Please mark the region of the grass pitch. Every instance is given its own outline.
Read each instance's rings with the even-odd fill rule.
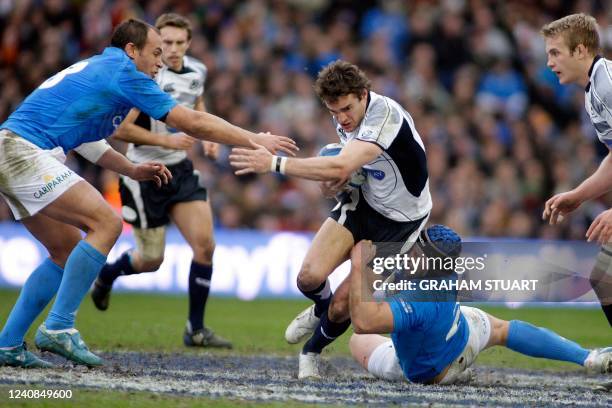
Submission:
[[[285,327],[297,313],[309,305],[308,301],[270,299],[247,302],[226,298],[211,298],[207,310],[206,325],[234,342],[234,351],[215,351],[185,348],[182,344],[182,335],[187,313],[187,296],[171,296],[119,293],[112,296],[110,309],[105,312],[97,312],[88,296],[84,301],[77,318],[77,326],[91,349],[107,353],[110,358],[120,362],[117,352],[133,352],[182,356],[186,355],[211,360],[217,355],[220,360],[232,362],[242,354],[247,361],[252,356],[278,356],[280,363],[276,362],[279,371],[286,370],[286,377],[290,377],[289,372],[301,347],[287,344],[284,340]],[[598,347],[612,345],[611,331],[601,311],[596,309],[533,308],[527,309],[510,309],[484,306],[484,310],[503,319],[518,319],[549,328],[569,339],[576,341],[586,347]],[[141,406],[172,407],[216,405],[214,406],[250,406],[253,402],[236,401],[219,394],[220,399],[198,398],[184,393],[177,395],[116,389],[104,392],[95,389],[73,388],[75,396],[72,402],[80,406]],[[475,366],[514,368],[519,378],[524,369],[554,371],[561,375],[574,375],[580,367],[570,364],[526,357],[502,348],[495,348],[486,351],[479,356]],[[337,358],[346,361],[349,354],[347,345],[351,329],[324,352],[325,359]],[[13,291],[0,291],[0,322],[4,322],[19,293]],[[22,380],[12,382],[0,380],[0,401],[5,399],[9,389],[43,387],[34,380],[25,385]],[[12,401],[8,404],[16,406],[62,406],[60,401]],[[46,310],[29,332],[26,339],[31,345],[36,327],[46,315]],[[266,362],[254,362],[256,367],[265,367]],[[290,400],[290,406],[301,406],[299,402]],[[513,371],[504,375],[515,376]],[[265,404],[278,404],[267,400]],[[285,401],[278,406],[288,406]],[[283,355],[291,358],[283,360]],[[26,378],[25,372],[20,374]]]

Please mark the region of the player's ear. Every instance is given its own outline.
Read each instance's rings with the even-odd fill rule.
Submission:
[[[129,57],[133,60],[136,56],[137,49],[134,43],[130,42],[129,42],[125,45],[124,50],[128,56]]]

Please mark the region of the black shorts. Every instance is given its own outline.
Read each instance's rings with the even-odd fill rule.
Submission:
[[[416,232],[419,232],[425,223],[428,216],[423,217],[414,221],[402,222],[395,221],[384,216],[371,207],[367,202],[359,189],[348,193],[343,194],[341,200],[335,208],[331,211],[330,217],[349,230],[353,237],[355,244],[364,239],[376,242],[399,242],[403,243],[409,241],[416,242],[417,238]]]
[[[137,228],[154,228],[166,225],[170,222],[169,213],[172,206],[177,203],[193,201],[207,201],[207,191],[200,183],[200,177],[194,170],[192,162],[186,159],[174,165],[168,167],[173,177],[168,184],[158,188],[153,181],[139,182],[124,177],[120,177],[120,192],[122,204],[122,215],[124,220]]]

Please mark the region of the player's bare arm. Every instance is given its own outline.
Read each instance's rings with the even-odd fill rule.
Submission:
[[[608,175],[612,174],[612,150],[608,154],[601,163],[597,170],[577,187],[571,191],[558,194],[549,199],[545,204],[543,215],[543,220],[549,220],[550,224],[555,224],[563,219],[564,216],[574,211],[584,202],[598,197],[608,192],[612,189],[612,178]]]
[[[158,146],[171,149],[180,150],[187,150],[191,148],[196,139],[183,133],[179,134],[175,134],[170,136],[152,132],[134,123],[140,113],[139,109],[133,108],[126,117],[113,134],[113,138],[127,142],[142,145],[147,145]]]
[[[205,156],[213,160],[217,160],[219,153],[219,144],[211,141],[203,140],[202,145]],[[195,111],[207,112],[203,96],[201,94],[197,99],[194,108]]]
[[[375,247],[371,241],[362,240],[355,246],[351,252],[351,261],[350,284],[349,307],[351,320],[355,333],[359,334],[376,333],[391,333],[393,330],[393,315],[388,302],[378,302],[368,299],[367,301],[362,298],[365,289],[369,289],[363,287],[363,270],[375,254]]]
[[[344,147],[339,155],[327,157],[297,158],[280,158],[286,162],[280,171],[287,175],[318,181],[330,181],[334,182],[345,181],[349,178],[351,174],[366,164],[372,161],[382,153],[382,149],[375,144],[358,140],[352,140]],[[230,157],[230,163],[236,170],[235,174],[239,175],[251,173],[265,173],[273,170],[272,163],[274,156],[258,146],[254,146],[253,150],[234,148]]]
[[[272,153],[282,152],[294,156],[298,148],[293,140],[287,137],[261,133],[256,134],[231,124],[223,119],[205,112],[199,112],[180,105],[176,105],[169,113],[165,122],[172,127],[179,129],[188,134],[202,140],[206,140],[231,145],[248,147],[252,146],[252,142],[262,146]]]
[[[99,159],[96,164],[104,168],[111,170],[129,177],[137,181],[144,181],[153,180],[159,188],[163,184],[167,184],[172,178],[171,173],[164,164],[155,162],[139,163],[133,163],[120,153],[110,147]]]

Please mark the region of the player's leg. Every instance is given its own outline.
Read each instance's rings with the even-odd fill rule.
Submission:
[[[104,311],[108,309],[110,301],[110,296],[114,282],[121,276],[126,276],[148,272],[156,271],[162,263],[164,258],[166,229],[165,226],[143,229],[134,227],[133,233],[137,248],[128,250],[119,256],[115,262],[105,264],[101,270],[99,275],[94,284],[91,295],[94,304],[98,310]]]
[[[612,347],[591,350],[587,349],[572,341],[567,339],[548,329],[535,326],[529,323],[517,320],[505,321],[488,314],[487,315],[491,323],[492,331],[491,337],[486,347],[497,346],[504,346],[514,351],[533,357],[572,362],[585,367],[591,372],[604,373],[612,373]]]
[[[119,189],[122,205],[122,213],[124,221],[132,225],[136,248],[132,248],[124,252],[113,262],[106,263],[100,272],[99,276],[94,285],[91,295],[94,304],[98,310],[104,311],[109,307],[110,297],[113,285],[116,279],[123,276],[156,271],[163,262],[165,243],[166,226],[169,222],[167,211],[168,200],[173,196],[177,175],[172,166],[173,179],[169,184],[158,188],[151,182],[139,182],[124,176],[120,176],[119,183]]]
[[[210,329],[204,326],[205,309],[209,294],[213,268],[213,256],[215,248],[212,211],[208,201],[197,200],[178,203],[173,206],[170,212],[170,216],[193,251],[193,259],[190,267],[189,282],[189,310],[188,319],[184,336],[184,345],[191,346],[232,348],[231,342],[217,335]]]
[[[591,273],[590,278],[591,284],[600,301],[602,309],[611,327],[612,325],[612,245],[607,244],[602,246],[597,257],[596,263]]]
[[[353,334],[350,339],[349,344],[349,348],[354,359],[365,369],[375,377],[395,381],[401,381],[405,379],[395,352],[394,346],[391,340],[387,337],[376,334]]]
[[[348,276],[338,287],[332,297],[328,310],[323,312],[320,318],[319,322],[312,335],[305,343],[302,350],[302,354],[313,353],[320,354],[324,348],[340,336],[347,330],[351,323],[348,304],[349,300],[350,284]]]
[[[90,365],[98,365],[102,363],[101,359],[89,352],[74,327],[74,321],[79,305],[104,264],[107,255],[121,231],[121,221],[110,206],[105,201],[97,190],[84,181],[79,181],[64,192],[56,199],[41,210],[43,214],[58,221],[70,224],[79,228],[87,233],[85,240],[80,240],[67,259],[57,296],[46,321],[39,329],[36,336],[37,347],[60,354],[78,363]],[[57,239],[64,238],[57,235]]]
[[[77,228],[56,221],[38,212],[35,216],[24,218],[23,223],[33,236],[47,248],[49,255],[30,275],[24,284],[18,299],[8,317],[0,336],[0,365],[8,365],[32,368],[47,367],[51,365],[24,349],[23,344],[25,334],[31,325],[55,295],[62,279],[63,269],[69,254],[81,239],[81,235]],[[63,239],[58,239],[59,235]]]
[[[285,333],[285,338],[289,343],[294,344],[299,342],[312,333],[319,322],[321,315],[328,310],[332,294],[328,277],[334,270],[348,258],[354,242],[352,234],[343,226],[329,217],[323,224],[315,236],[305,257],[297,279],[297,287],[305,296],[313,301],[314,305],[300,313],[288,326]]]

